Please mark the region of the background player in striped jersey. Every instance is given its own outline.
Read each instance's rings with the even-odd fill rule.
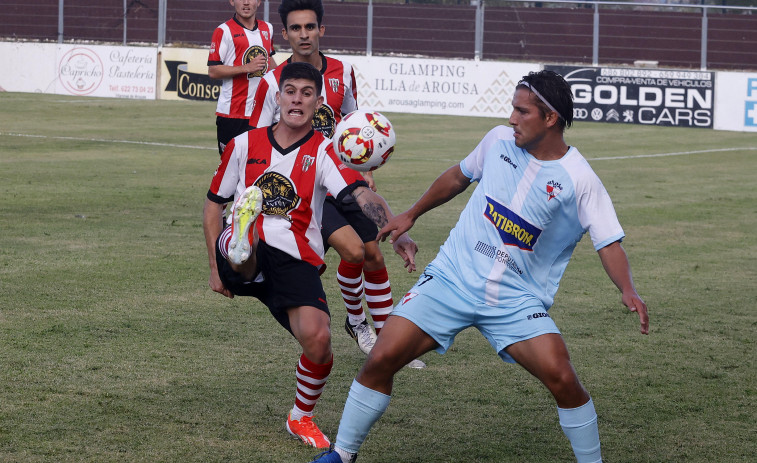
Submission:
[[[331,141],[312,128],[312,117],[322,101],[320,94],[322,81],[319,72],[308,63],[294,63],[282,72],[278,101],[281,107],[281,121],[274,126],[251,130],[234,138],[228,143],[212,181],[205,202],[203,222],[210,267],[209,285],[215,291],[229,297],[236,295],[256,297],[264,303],[278,322],[292,334],[302,347],[296,374],[297,387],[294,405],[287,418],[286,427],[290,434],[317,448],[329,447],[329,441],[312,420],[314,408],[323,390],[333,364],[329,312],[319,273],[324,267],[323,256],[324,251],[320,231],[321,209],[327,192],[339,197],[350,193],[378,226],[384,225],[392,215],[386,201],[368,188],[360,175],[341,164],[333,151]],[[415,243],[405,234],[393,246],[410,270],[414,270]],[[225,204],[235,199],[231,226],[223,229],[220,219]]]
[[[248,130],[253,98],[259,82],[264,74],[270,69],[275,67],[272,30],[272,24],[256,19],[256,12],[261,0],[228,0],[235,10],[235,14],[231,19],[217,27],[213,33],[208,60],[208,77],[222,80],[222,86],[217,105],[216,119],[219,154],[222,154],[225,145],[234,137]]]
[[[509,127],[495,127],[463,161],[444,172],[409,210],[395,217],[379,232],[381,237],[407,232],[421,215],[463,192],[474,181],[479,182],[449,237],[417,282],[398,304],[349,392],[336,439],[336,448],[314,459],[320,463],[344,463],[353,461],[369,430],[388,407],[394,374],[410,359],[434,349],[444,354],[461,330],[474,326],[481,332],[504,361],[519,363],[546,386],[557,402],[559,421],[579,463],[602,462],[595,406],[575,373],[564,340],[548,313],[563,274],[576,244],[587,230],[608,275],[622,293],[622,303],[640,316],[641,333],[648,334],[649,323],[647,307],[635,290],[627,256],[620,243],[624,235],[606,189],[578,150],[564,143],[563,131],[572,124],[573,108],[571,88],[560,75],[545,70],[527,75],[516,87]]]
[[[327,245],[335,248],[341,258],[337,273],[337,280],[347,311],[345,329],[356,341],[361,350],[367,354],[374,345],[376,336],[367,321],[362,302],[364,297],[374,323],[376,334],[380,331],[393,306],[391,287],[383,256],[375,238],[377,230],[373,222],[364,215],[351,195],[347,195],[340,201],[328,196],[323,212],[323,240]],[[336,125],[343,116],[357,109],[357,92],[354,72],[350,64],[324,55],[320,51],[319,43],[325,32],[322,22],[324,10],[320,0],[284,0],[279,7],[279,13],[284,26],[283,35],[292,48],[292,56],[273,71],[266,74],[257,89],[250,125],[258,127],[272,124],[279,119],[279,109],[275,99],[279,76],[284,68],[291,62],[308,62],[321,72],[324,84],[322,94],[325,102],[316,112],[313,122],[313,127],[329,138],[333,136]],[[422,369],[425,365],[421,360],[413,360],[408,366]],[[368,173],[366,180],[375,192],[375,186],[372,175]]]

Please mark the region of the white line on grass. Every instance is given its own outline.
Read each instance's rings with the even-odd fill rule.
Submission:
[[[204,146],[186,145],[175,144],[155,142],[151,142],[128,140],[116,140],[108,139],[88,138],[57,136],[35,135],[31,134],[13,133],[0,132],[0,136],[11,136],[31,138],[39,138],[63,140],[84,141],[106,143],[116,143],[131,144],[179,148],[209,150],[215,150],[218,148]]]
[[[738,148],[727,148],[715,149],[701,150],[677,152],[668,153],[648,154],[637,155],[619,156],[605,157],[587,158],[587,161],[615,160],[624,159],[649,158],[686,155],[706,153],[721,152],[757,150],[757,147],[742,147]]]
[[[87,138],[56,136],[36,135],[31,134],[11,133],[0,132],[0,136],[12,136],[34,138],[44,138],[65,140],[84,141],[107,143],[119,143],[158,146],[166,147],[208,150],[215,150],[215,147],[210,147],[190,145],[183,145],[166,143],[125,140],[114,140],[91,138]],[[603,157],[587,158],[588,161],[620,160],[625,159],[652,158],[687,155],[720,152],[743,151],[750,151],[757,150],[757,147],[741,147],[739,148],[726,148],[702,150],[688,151],[665,153]]]

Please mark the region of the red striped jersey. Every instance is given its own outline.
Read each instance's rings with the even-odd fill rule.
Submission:
[[[274,54],[273,46],[272,25],[266,21],[257,20],[254,29],[248,29],[238,22],[236,16],[218,26],[213,33],[208,60],[208,66],[217,65],[240,66],[248,63],[258,55],[264,55],[266,59],[266,68],[259,72],[247,74],[240,74],[228,79],[223,79],[216,110],[216,115],[231,118],[245,119],[250,117],[252,109],[252,102],[259,82],[267,70],[269,57]]]
[[[324,98],[324,104],[317,110],[313,120],[313,127],[324,134],[328,138],[332,138],[336,126],[343,116],[357,109],[357,92],[354,71],[350,64],[333,58],[327,57],[321,53],[322,64],[321,71],[323,78],[323,88],[321,94]],[[254,127],[261,127],[271,125],[279,120],[279,107],[276,103],[275,96],[279,89],[279,81],[281,73],[284,67],[291,62],[290,58],[265,75],[259,84],[255,95],[250,125]]]
[[[323,263],[324,247],[320,231],[323,203],[327,192],[338,198],[341,192],[350,193],[363,179],[360,174],[340,163],[333,150],[332,143],[319,132],[312,130],[303,139],[286,149],[280,147],[274,138],[272,128],[266,127],[248,131],[234,138],[225,148],[220,164],[213,177],[207,196],[212,201],[221,204],[230,202],[252,184],[257,185],[263,192],[262,212],[255,224],[260,238],[268,244],[296,258],[320,267]]]

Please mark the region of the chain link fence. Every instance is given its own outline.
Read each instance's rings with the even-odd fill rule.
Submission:
[[[343,53],[543,62],[601,65],[626,64],[642,61],[668,67],[757,70],[757,7],[746,6],[643,2],[605,2],[458,0],[437,0],[432,4],[421,1],[402,0],[398,3],[366,1],[336,1],[324,0],[326,34],[321,43],[323,49]],[[133,45],[203,47],[209,43],[213,29],[232,15],[233,9],[226,0],[41,0],[31,3],[20,0],[4,0],[0,6],[0,40],[117,43]],[[272,22],[276,31],[282,27],[277,11],[280,0],[262,0],[257,17]],[[288,46],[278,34],[274,43],[278,49],[287,50]],[[755,0],[730,0],[750,4]]]

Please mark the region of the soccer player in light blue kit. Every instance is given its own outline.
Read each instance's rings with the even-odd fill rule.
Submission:
[[[518,363],[543,383],[556,399],[560,423],[579,463],[602,462],[596,412],[592,400],[575,373],[564,340],[548,312],[572,252],[584,233],[588,231],[606,272],[621,292],[623,305],[639,314],[642,335],[649,332],[648,308],[635,290],[626,253],[619,242],[625,237],[606,189],[577,149],[564,143],[563,131],[572,124],[573,106],[571,89],[562,77],[549,70],[526,75],[515,88],[510,126],[496,126],[463,161],[444,172],[409,210],[393,218],[379,233],[379,238],[396,237],[411,228],[420,215],[460,194],[474,181],[479,182],[450,236],[416,283],[397,305],[350,390],[341,420],[335,446],[313,460],[323,463],[352,463],[367,434],[389,405],[393,377],[407,362],[435,348],[440,354],[448,350],[458,332],[476,326],[504,361]]]

